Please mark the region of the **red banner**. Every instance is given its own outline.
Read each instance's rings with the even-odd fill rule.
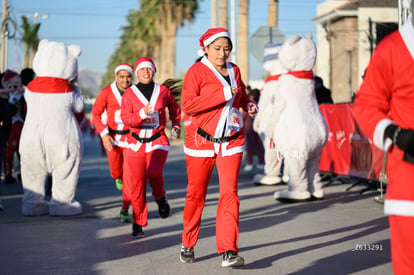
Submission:
[[[352,113],[352,103],[342,103],[340,104],[325,104],[319,105],[321,111],[327,123],[329,130],[329,139],[322,153],[320,161],[320,171],[336,173],[335,174],[377,179],[382,166],[383,152],[374,146],[370,140],[361,133]]]

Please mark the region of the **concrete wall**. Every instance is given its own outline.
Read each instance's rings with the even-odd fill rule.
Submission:
[[[322,78],[326,87],[330,88],[330,72],[329,57],[330,59],[329,50],[329,43],[327,35],[328,35],[326,31],[321,24],[317,24],[316,31],[316,36],[318,36],[314,39],[317,46],[318,54],[316,64],[314,70],[314,72]],[[342,5],[348,2],[347,0],[331,0],[324,2],[320,3],[317,7],[317,12],[316,17],[323,15],[331,11],[337,7]]]
[[[398,8],[360,8],[358,11],[358,31],[359,35],[358,56],[358,75],[362,76],[367,66],[368,66],[371,55],[370,50],[370,43],[368,38],[369,30],[369,17],[373,22],[388,23],[398,23]],[[362,82],[361,76],[358,80],[359,86]],[[375,28],[373,31],[375,41]]]
[[[348,17],[335,22],[331,23],[331,30],[334,35],[331,40],[331,66],[332,64],[331,73],[331,85],[332,97],[335,103],[350,102],[353,94],[356,90],[358,86],[358,32],[357,34],[358,20],[356,17]]]

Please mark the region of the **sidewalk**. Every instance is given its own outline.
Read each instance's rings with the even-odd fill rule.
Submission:
[[[272,196],[274,192],[287,186],[256,186],[251,182],[256,171],[240,173],[239,191],[240,201],[240,221],[239,254],[245,258],[246,266],[233,269],[220,267],[222,257],[216,254],[215,237],[215,219],[218,196],[218,184],[217,173],[212,176],[204,209],[199,241],[195,247],[196,263],[184,264],[179,261],[184,201],[186,186],[185,160],[182,145],[172,145],[164,173],[167,195],[173,214],[167,219],[159,219],[157,206],[148,187],[148,197],[149,225],[143,229],[147,237],[134,240],[131,235],[131,224],[120,224],[118,217],[121,205],[121,196],[109,174],[106,156],[101,156],[98,142],[93,143],[89,137],[85,137],[85,150],[76,198],[82,203],[84,210],[82,215],[77,217],[25,217],[21,215],[22,188],[20,184],[9,185],[1,184],[0,197],[5,208],[0,214],[0,274],[210,274],[385,274],[392,274],[390,254],[388,219],[383,213],[382,205],[372,201],[377,191],[358,192],[366,186],[355,186],[349,191],[345,191],[352,183],[335,182],[327,187],[325,199],[321,201],[293,204],[283,204],[274,200]]]

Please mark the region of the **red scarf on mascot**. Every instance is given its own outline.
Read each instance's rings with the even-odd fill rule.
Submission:
[[[68,80],[60,78],[50,77],[36,77],[35,79],[28,84],[28,88],[31,92],[40,93],[64,93],[71,92],[72,88],[69,83]]]

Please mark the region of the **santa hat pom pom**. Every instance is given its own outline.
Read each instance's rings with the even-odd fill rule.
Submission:
[[[198,56],[203,57],[206,53],[205,54],[204,50],[200,49],[197,51]]]

